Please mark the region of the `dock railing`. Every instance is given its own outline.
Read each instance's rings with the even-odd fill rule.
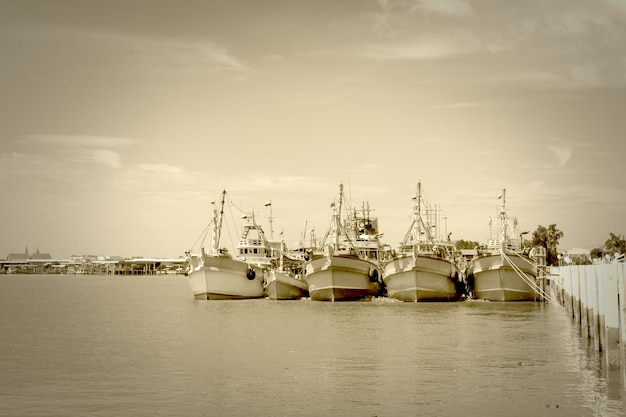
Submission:
[[[622,263],[612,264],[584,265],[552,267],[550,272],[553,295],[566,310],[571,314],[573,319],[580,327],[581,335],[587,337],[601,355],[608,369],[626,369],[626,264]]]

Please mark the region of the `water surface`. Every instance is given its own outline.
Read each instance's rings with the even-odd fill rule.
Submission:
[[[597,353],[582,339],[570,316],[560,308],[540,303],[495,303],[475,301],[446,303],[401,303],[382,298],[367,302],[330,303],[307,300],[291,301],[255,300],[195,301],[184,276],[149,277],[20,275],[0,275],[0,416],[15,416],[443,416],[621,416],[626,414],[623,381],[603,368]]]

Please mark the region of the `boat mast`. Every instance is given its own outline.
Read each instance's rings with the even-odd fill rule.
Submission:
[[[506,189],[503,189],[501,196],[502,204],[501,202],[500,214],[499,219],[500,217],[501,233],[501,251],[503,252],[505,251],[507,235],[507,220],[505,207],[506,201]]]
[[[343,199],[343,185],[344,184],[340,183],[339,188],[339,195],[338,208],[335,214],[335,222],[336,226],[335,239],[335,248],[339,249],[339,234],[342,233],[341,214]]]
[[[427,223],[425,223],[421,214],[421,203],[422,201],[421,180],[418,184],[418,193],[417,198],[418,200],[417,207],[418,235],[418,240],[421,244],[421,240],[422,230],[426,235],[429,244],[435,243],[432,234],[432,217],[436,215],[437,211],[436,207],[433,215],[432,210],[425,203],[425,210],[427,219]],[[436,222],[436,216],[434,220]]]
[[[417,222],[417,226],[415,240],[417,243],[421,243],[422,224],[421,213],[421,199],[422,201],[421,192],[421,181],[418,181],[417,188],[416,202],[414,215],[415,217],[415,221]]]
[[[223,211],[226,193],[226,190],[223,190],[222,195],[220,207],[219,218],[218,216],[217,209],[214,209],[213,215],[214,231],[214,247],[215,253],[219,253],[219,249],[221,237],[221,233],[223,216]]]
[[[418,245],[421,241],[422,228],[426,229],[426,228],[421,217],[421,204],[422,200],[421,191],[421,181],[418,181],[417,186],[417,191],[416,195],[412,198],[415,202],[413,208],[413,216],[411,224],[401,244],[400,249],[405,250],[410,241],[412,246]]]

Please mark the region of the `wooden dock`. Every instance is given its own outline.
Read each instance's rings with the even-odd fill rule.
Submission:
[[[599,353],[608,371],[618,370],[623,384],[626,379],[626,264],[621,263],[616,264],[605,264],[557,267],[551,270],[551,284],[553,295],[558,301],[571,315],[574,321],[579,326],[582,336],[587,338]]]

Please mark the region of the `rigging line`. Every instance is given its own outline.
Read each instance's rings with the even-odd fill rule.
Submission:
[[[326,231],[317,249],[321,251],[322,250],[323,250],[326,243],[326,241],[330,233],[334,220],[333,218],[329,227]]]
[[[502,252],[503,258],[507,260],[512,268],[522,279],[525,282],[534,290],[540,295],[544,297],[547,301],[558,306],[562,308],[562,307],[554,298],[549,295],[542,289],[530,278],[516,265],[512,261],[509,256]]]
[[[550,302],[561,307],[559,303],[557,302],[549,295],[544,291],[530,278],[524,274],[519,267],[512,262],[508,256],[504,254],[505,257],[509,262],[511,266],[520,277],[532,288],[540,295]]]
[[[202,246],[203,245],[207,235],[210,227],[213,222],[213,220],[212,219],[206,227],[205,225],[205,227],[194,243],[191,247],[190,250],[193,250],[201,239],[202,239],[200,246]]]
[[[230,197],[230,195],[227,195],[229,202],[229,206],[234,207],[242,213],[245,214],[247,214],[247,212],[246,212],[240,208],[234,203]]]
[[[233,250],[235,250],[237,245],[235,244],[231,233],[231,229],[237,231],[237,226],[236,222],[234,218],[234,214],[232,209],[229,209],[231,223],[233,227],[227,227],[226,230],[228,236],[228,240]],[[247,214],[244,212],[232,203],[232,201],[228,195],[229,203],[229,207],[234,207],[242,213]],[[242,234],[240,232],[239,236]]]

